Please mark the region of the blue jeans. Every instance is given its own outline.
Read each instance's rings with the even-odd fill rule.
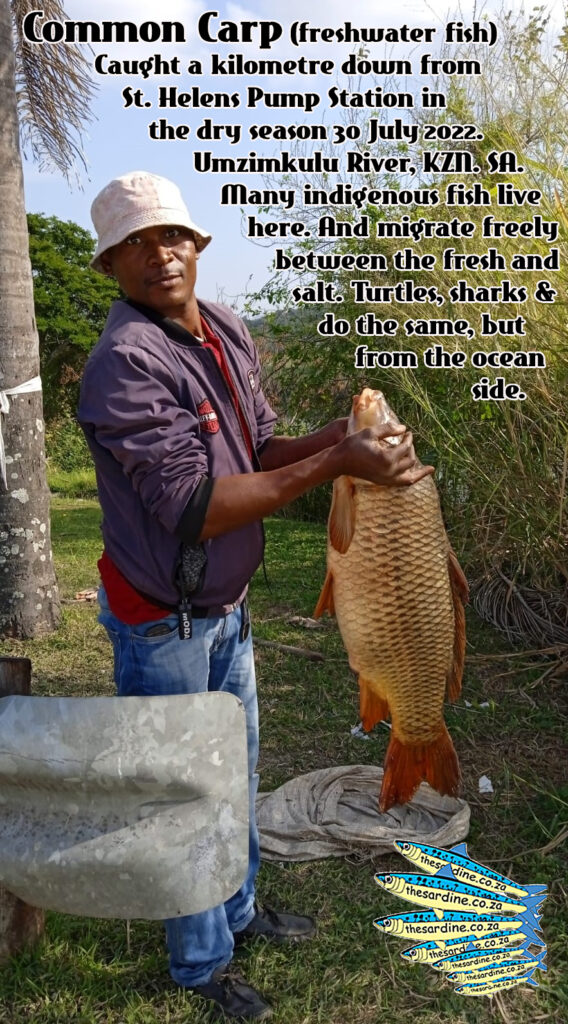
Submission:
[[[241,700],[246,711],[250,810],[249,819],[249,870],[243,885],[228,901],[207,911],[164,921],[170,958],[170,973],[177,984],[188,987],[206,983],[217,968],[230,962],[234,947],[233,932],[242,930],[254,916],[255,880],[260,861],[258,837],[254,809],[258,778],[255,770],[258,756],[258,712],[251,632],[245,641],[239,641],[242,607],[223,617],[192,619],[193,635],[189,640],[179,640],[177,614],[131,627],[123,623],[110,612],[104,589],[99,590],[99,621],[107,630],[114,649],[114,675],[118,696],[150,696],[219,691],[231,693]],[[148,629],[158,624],[171,627],[168,635],[146,636]]]

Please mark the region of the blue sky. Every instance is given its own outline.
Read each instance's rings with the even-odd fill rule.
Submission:
[[[93,118],[85,133],[84,144],[87,172],[80,172],[80,187],[72,187],[58,174],[41,173],[29,160],[24,162],[24,172],[27,210],[74,221],[92,231],[89,210],[93,197],[113,177],[139,168],[170,177],[181,187],[194,220],[213,234],[213,240],[200,261],[198,291],[201,296],[241,305],[240,295],[262,287],[271,274],[274,247],[245,238],[239,207],[220,207],[219,190],[225,180],[245,182],[249,188],[263,188],[263,183],[253,175],[225,176],[199,173],[193,169],[193,149],[209,149],[217,156],[247,155],[251,151],[273,157],[290,143],[252,142],[247,131],[252,124],[333,123],[341,116],[327,109],[326,91],[338,82],[335,73],[329,77],[239,78],[209,74],[211,54],[241,53],[247,59],[332,59],[337,68],[353,49],[352,43],[316,43],[296,48],[290,43],[289,26],[296,20],[308,20],[311,26],[339,28],[348,19],[354,27],[435,26],[440,39],[446,20],[471,21],[475,5],[463,1],[459,10],[447,0],[430,0],[428,4],[405,0],[395,5],[387,0],[356,0],[348,6],[343,0],[292,0],[263,3],[253,0],[245,5],[222,2],[206,4],[192,0],[165,0],[159,5],[148,0],[98,0],[97,5],[81,0],[67,0],[65,7],[69,20],[180,21],[186,26],[186,44],[94,44],[88,60],[106,52],[109,60],[141,60],[158,53],[166,60],[179,55],[181,75],[146,79],[132,75],[92,75],[98,86],[92,105]],[[257,85],[269,93],[316,91],[322,95],[322,104],[311,112],[270,108],[261,101],[254,110],[247,110],[244,97],[237,109],[180,108],[173,110],[157,108],[157,93],[161,85],[175,85],[181,93],[197,85],[201,92],[245,93],[248,85]],[[283,31],[281,39],[269,49],[258,49],[258,29],[252,30],[253,41],[207,42],[198,36],[197,21],[206,10],[219,12],[209,23],[213,35],[221,31],[223,22],[280,21]],[[197,140],[194,133],[207,117],[218,124],[242,124],[241,142],[235,146],[226,141],[209,144]],[[188,140],[154,141],[148,137],[148,122],[165,116],[170,124],[191,126]],[[125,88],[142,89],[152,109],[125,109],[122,93]],[[371,57],[412,57],[412,47],[389,48],[381,44],[372,47]],[[556,24],[562,21],[562,1],[554,0],[548,7]],[[184,72],[190,60],[200,60],[204,73],[199,77]],[[414,46],[414,52],[436,52],[436,43]],[[519,0],[512,0],[508,7],[521,11]],[[361,90],[378,84],[366,79]],[[488,13],[498,5],[489,3],[484,8]],[[344,75],[339,86],[348,86]]]

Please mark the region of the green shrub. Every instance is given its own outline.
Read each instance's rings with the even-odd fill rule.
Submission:
[[[46,454],[50,469],[56,469],[65,472],[80,470],[93,470],[93,462],[82,431],[76,420],[70,416],[65,415],[46,424]]]

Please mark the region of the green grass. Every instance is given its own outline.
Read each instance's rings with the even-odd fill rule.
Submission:
[[[49,486],[52,493],[61,496],[73,498],[95,498],[97,493],[95,472],[93,467],[70,470],[64,470],[60,466],[49,463],[47,473]]]
[[[464,795],[471,805],[470,853],[481,862],[524,882],[544,881],[550,886],[542,923],[548,947],[548,974],[538,974],[539,989],[518,988],[494,1000],[461,998],[431,970],[404,962],[398,953],[410,943],[384,937],[371,926],[375,916],[404,910],[404,905],[376,887],[372,874],[403,865],[395,856],[361,864],[332,859],[308,864],[264,864],[259,879],[259,896],[274,905],[318,915],[318,937],[307,946],[287,949],[255,943],[238,954],[238,968],[276,1004],[275,1024],[390,1024],[419,1018],[425,1024],[479,1024],[501,1020],[524,1024],[540,1021],[564,1024],[568,1019],[566,857],[562,843],[545,856],[538,851],[562,832],[568,820],[568,789],[565,770],[566,700],[561,679],[534,685],[539,669],[524,670],[502,639],[468,611],[468,657],[463,695],[473,706],[467,710],[462,697],[445,715],[463,766]],[[381,764],[389,733],[379,725],[366,743],[351,737],[350,728],[358,721],[357,688],[333,619],[324,619],[324,629],[312,631],[290,623],[291,616],[311,616],[324,575],[325,530],[316,525],[274,518],[267,523],[267,567],[270,589],[259,570],[250,589],[253,624],[257,638],[321,651],[326,660],[317,664],[263,645],[256,648],[261,725],[261,789],[271,789],[291,777],[316,768],[342,764]],[[11,1024],[205,1024],[213,1019],[198,998],[177,989],[169,978],[161,924],[133,921],[128,938],[126,922],[85,919],[49,912],[43,940],[5,965],[0,976],[0,1023]],[[53,499],[53,545],[64,609],[62,627],[50,637],[5,643],[5,653],[30,655],[33,663],[33,690],[37,695],[113,694],[110,644],[97,623],[94,603],[75,603],[75,593],[98,585],[96,562],[101,550],[98,503],[58,496]],[[491,798],[478,795],[478,778],[489,774],[496,791]]]

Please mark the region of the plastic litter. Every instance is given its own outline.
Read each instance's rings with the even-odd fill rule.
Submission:
[[[480,777],[478,785],[480,795],[481,794],[490,794],[494,792],[491,780],[485,775]]]
[[[360,722],[355,726],[350,729],[350,734],[355,738],[367,741],[370,739],[369,734],[365,732],[362,726],[362,722]]]

